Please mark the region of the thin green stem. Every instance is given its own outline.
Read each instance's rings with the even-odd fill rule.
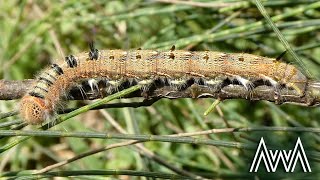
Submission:
[[[0,135],[5,136],[17,136],[40,137],[66,137],[83,138],[87,138],[110,139],[123,139],[128,140],[151,141],[156,141],[165,142],[180,143],[204,145],[220,146],[224,147],[246,149],[254,149],[254,147],[240,143],[236,142],[221,141],[196,138],[182,137],[176,137],[166,136],[154,135],[122,134],[102,133],[94,132],[96,133],[88,132],[74,132],[52,131],[39,131],[41,130],[33,131],[8,130],[1,130]]]
[[[107,97],[103,99],[99,100],[94,103],[82,107],[67,114],[59,116],[55,120],[44,125],[39,128],[44,130],[48,129],[77,115],[88,111],[91,109],[106,103],[115,99],[121,98],[122,97],[126,95],[136,91],[140,89],[142,87],[139,85],[135,85],[137,86],[134,86],[114,94]],[[0,148],[0,153],[2,153],[7,150],[26,140],[30,138],[31,137],[17,137],[12,141],[8,143]]]
[[[300,65],[301,69],[305,72],[307,76],[312,77],[311,73],[308,70],[303,62],[298,56],[288,42],[277,27],[273,21],[268,14],[264,7],[260,1],[261,0],[255,0],[255,3],[257,7],[268,23],[272,28],[274,32],[275,32],[279,39],[282,43],[284,45],[285,49],[289,51],[289,52],[293,57],[298,64]]]
[[[237,33],[246,32],[250,30],[254,30],[254,29],[263,27],[264,23],[264,21],[260,21],[253,23],[246,25],[245,25],[231,29],[221,31],[207,35],[195,35],[190,37],[182,38],[178,40],[169,41],[151,45],[150,48],[157,49],[155,48],[168,49],[174,44],[177,48],[185,46],[190,44],[190,43],[213,41],[217,38],[225,36],[233,33]],[[307,10],[319,8],[320,6],[320,2],[316,2],[306,6],[300,7],[287,12],[287,13],[282,14],[271,17],[272,21],[276,22],[286,18],[294,16]]]
[[[131,170],[88,170],[86,171],[82,170],[80,171],[68,171],[48,172],[44,173],[35,175],[32,175],[30,171],[10,172],[8,172],[0,174],[0,177],[13,177],[19,179],[36,179],[58,177],[73,177],[89,175],[93,176],[94,175],[107,176],[118,175],[116,176],[123,175],[135,176],[144,177],[156,178],[169,179],[190,179],[190,177],[180,176],[182,175],[171,174],[160,172],[135,171]]]

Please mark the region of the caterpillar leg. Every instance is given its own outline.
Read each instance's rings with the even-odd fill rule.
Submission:
[[[254,84],[250,81],[249,80],[244,78],[240,76],[235,76],[235,78],[240,84],[244,86],[247,91],[252,91],[253,87],[254,89]]]

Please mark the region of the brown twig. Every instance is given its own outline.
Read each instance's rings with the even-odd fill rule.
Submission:
[[[280,95],[278,95],[274,88],[269,86],[259,86],[248,92],[242,85],[229,85],[223,88],[218,92],[214,89],[204,86],[194,84],[184,89],[177,90],[175,87],[167,86],[160,87],[146,92],[136,92],[128,95],[127,98],[138,97],[143,97],[146,99],[154,99],[167,98],[171,99],[182,98],[219,98],[223,100],[228,99],[246,99],[254,101],[265,100],[279,104],[288,103],[297,104],[305,106],[320,106],[320,82],[312,81],[308,83],[304,96],[302,98],[296,91],[285,88],[280,90]],[[35,80],[12,81],[0,80],[0,100],[8,100],[21,98],[33,85]],[[88,92],[86,97],[83,96],[79,89],[76,88],[71,90],[70,95],[74,100],[93,99],[97,99],[103,96],[100,94],[108,95],[103,88],[96,90],[98,92]]]
[[[35,80],[30,79],[26,79],[28,80],[18,81],[0,80],[0,100],[7,100],[18,99],[22,97],[28,91],[33,87],[34,81]]]

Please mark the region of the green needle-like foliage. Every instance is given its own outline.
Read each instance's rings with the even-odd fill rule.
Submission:
[[[126,99],[125,96],[140,89],[140,86],[135,86],[102,99],[91,101],[67,101],[62,106],[66,108],[80,107],[68,113],[57,115],[52,121],[39,126],[31,126],[24,123],[17,113],[19,100],[0,101],[0,178],[34,179],[38,178],[71,177],[89,179],[96,179],[108,177],[123,179],[211,179],[215,178],[226,179],[236,178],[241,179],[257,178],[318,179],[320,170],[319,138],[320,126],[320,108],[304,107],[291,104],[277,105],[269,102],[232,99],[225,101],[210,99],[161,99],[153,104],[140,98]],[[0,75],[3,80],[20,80],[34,78],[43,69],[52,63],[64,63],[64,56],[89,50],[88,43],[94,40],[97,49],[145,49],[168,50],[175,44],[176,49],[201,50],[211,50],[227,52],[248,53],[276,58],[286,50],[288,51],[282,59],[304,70],[306,74],[315,79],[320,79],[320,11],[320,2],[316,0],[274,0],[264,1],[222,0],[216,1],[202,0],[182,1],[176,0],[170,1],[160,0],[104,1],[100,0],[90,1],[41,1],[14,0],[0,2]],[[259,137],[264,137],[270,149],[293,149],[297,136],[301,138],[312,169],[312,173],[302,173],[301,168],[292,173],[285,173],[280,170],[272,174],[266,173],[262,170],[255,174],[248,173]],[[112,108],[91,110],[108,103],[117,104]],[[141,102],[132,108],[117,105]]]

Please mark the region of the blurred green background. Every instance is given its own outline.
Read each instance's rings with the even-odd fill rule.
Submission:
[[[98,49],[169,49],[174,44],[178,49],[201,50],[212,50],[228,52],[243,52],[272,57],[276,57],[285,50],[279,39],[268,25],[255,5],[249,1],[226,0],[222,1],[187,1],[187,3],[156,1],[131,0],[123,1],[88,1],[84,0],[56,1],[19,0],[0,1],[0,75],[3,80],[19,80],[33,78],[50,63],[61,63],[66,55],[73,54],[88,50],[88,43],[93,40]],[[109,109],[98,111],[91,111],[71,119],[53,128],[53,130],[71,132],[82,131],[120,133],[106,120],[112,118],[130,133],[164,135],[207,130],[212,128],[277,126],[294,127],[319,127],[320,108],[285,105],[278,106],[268,102],[252,102],[245,100],[228,100],[220,104],[217,109],[206,117],[202,114],[214,100],[210,99],[191,99],[169,100],[163,99],[149,107]],[[248,170],[253,152],[245,149],[161,142],[146,142],[144,146],[177,168],[193,174],[209,178],[215,177],[228,178],[248,178]],[[319,3],[315,0],[275,0],[262,2],[271,17],[277,17],[275,21],[282,33],[313,75],[319,79],[320,75],[320,18]],[[9,150],[0,154],[0,172],[21,171],[39,169],[94,149],[118,142],[120,140],[108,140],[58,137],[58,138],[39,137],[32,138]],[[77,170],[83,171],[112,169],[169,173],[175,173],[157,162],[140,154],[131,146],[126,146],[88,156],[53,170],[55,171],[68,170],[72,171]],[[309,149],[318,153],[312,161],[313,175],[319,172],[320,151],[319,142],[319,134],[265,131],[260,133],[250,132],[225,133],[199,137],[222,141],[248,143],[257,142],[261,136],[270,137],[270,140],[284,147],[292,147],[298,136],[306,138]],[[0,112],[6,112],[17,109],[17,100],[0,102]],[[288,52],[283,59],[288,62],[297,64]],[[18,115],[1,120],[1,123],[18,120]],[[0,142],[1,147],[11,141],[11,138],[2,138]],[[131,180],[131,176],[121,175],[108,177]],[[86,176],[82,178],[97,179],[101,176]],[[292,178],[293,174],[278,174]],[[261,175],[259,179],[270,178]],[[301,176],[311,177],[310,173]],[[0,129],[9,129],[8,125]],[[35,127],[26,127],[26,129],[35,129]],[[123,102],[133,101],[117,100]],[[69,106],[75,106],[74,102]]]

